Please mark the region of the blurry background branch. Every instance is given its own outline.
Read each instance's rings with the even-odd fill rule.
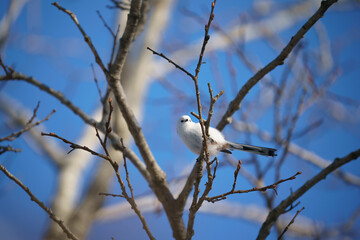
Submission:
[[[27,1],[25,0],[11,0],[10,2],[9,0],[8,10],[7,8],[6,14],[4,14],[0,20],[0,54],[3,54],[4,48],[5,50],[6,43],[9,37],[12,24],[13,24],[18,17],[21,12],[22,9]]]

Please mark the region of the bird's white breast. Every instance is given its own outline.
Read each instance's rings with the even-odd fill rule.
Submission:
[[[177,131],[182,140],[189,149],[195,154],[199,155],[201,151],[203,140],[201,128],[200,123],[188,122],[177,125]],[[217,155],[218,153],[226,143],[226,141],[221,132],[214,128],[209,127],[209,131],[208,146],[208,151],[211,156]]]

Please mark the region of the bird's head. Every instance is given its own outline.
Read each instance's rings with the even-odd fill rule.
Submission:
[[[190,122],[192,122],[191,118],[187,115],[184,115],[182,116],[178,119],[177,126],[181,126]]]

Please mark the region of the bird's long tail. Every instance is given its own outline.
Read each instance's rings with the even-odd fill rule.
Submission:
[[[277,156],[276,151],[278,150],[271,148],[261,147],[257,146],[242,144],[228,142],[229,148],[231,150],[239,150],[257,154],[267,156]]]

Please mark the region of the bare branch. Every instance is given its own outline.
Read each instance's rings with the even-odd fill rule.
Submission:
[[[117,44],[118,37],[120,30],[120,25],[118,25],[116,34],[115,35],[113,38],[113,43],[110,59],[108,66],[108,67],[110,70],[113,63],[115,54],[115,52]]]
[[[99,195],[108,196],[116,197],[120,197],[124,198],[124,195],[118,194],[104,193],[99,193]]]
[[[92,126],[97,126],[97,121],[92,118],[85,113],[78,107],[76,106],[59,91],[54,90],[45,84],[40,82],[34,78],[30,77],[18,72],[13,71],[13,69],[9,69],[12,71],[8,75],[0,76],[0,81],[17,80],[22,80],[31,84],[46,92],[59,100],[63,104],[71,110],[74,114],[78,116],[86,123]],[[134,152],[129,149],[126,155],[139,170],[143,176],[147,179],[149,179],[149,174],[146,169],[145,166]],[[115,149],[122,151],[122,147],[120,145],[118,140],[121,139],[116,134],[112,132],[109,136]],[[100,128],[99,130],[104,132],[104,128]]]
[[[7,75],[11,74],[9,73],[12,72],[12,69],[9,69],[3,62],[1,56],[0,58],[0,65],[3,69],[6,75]]]
[[[107,81],[114,81],[118,79],[119,79],[121,73],[124,66],[125,61],[128,55],[128,52],[131,46],[133,41],[134,41],[137,30],[137,27],[139,23],[141,4],[142,6],[142,1],[138,0],[134,0],[133,2],[132,0],[130,7],[130,11],[128,15],[128,18],[124,33],[120,40],[120,44],[115,60],[114,64],[111,66],[110,70],[112,77]]]
[[[53,133],[41,133],[41,135],[46,136],[54,137],[60,139],[65,143],[69,144],[72,149],[68,153],[76,149],[81,149],[106,160],[110,163],[114,170],[118,181],[122,190],[122,196],[128,201],[132,208],[141,220],[144,229],[148,235],[150,239],[156,239],[152,235],[150,231],[144,218],[135,202],[133,193],[133,189],[130,183],[126,163],[124,163],[125,166],[126,176],[131,193],[131,197],[128,196],[125,185],[121,178],[119,171],[119,166],[117,162],[112,160],[107,149],[106,143],[108,135],[111,131],[110,123],[111,117],[112,111],[113,113],[113,108],[111,104],[111,97],[109,100],[110,109],[109,113],[108,120],[105,125],[105,133],[104,140],[102,140],[96,127],[96,135],[100,142],[106,154],[106,155],[101,154],[85,146],[82,146],[72,142]],[[125,147],[122,142],[123,151],[123,155],[124,161],[126,161],[125,156]],[[106,195],[105,193],[100,195]]]
[[[41,132],[41,135],[44,136],[48,136],[57,138],[61,140],[65,143],[70,145],[71,150],[67,153],[71,153],[73,150],[77,149],[81,149],[90,153],[93,155],[97,156],[106,160],[110,161],[110,159],[108,156],[98,153],[95,151],[91,149],[86,146],[82,146],[68,140],[54,133],[47,133]]]
[[[116,36],[112,30],[106,22],[104,18],[102,16],[99,10],[96,11],[96,12],[103,23],[105,27],[115,39]]]
[[[148,180],[150,186],[163,205],[173,230],[174,237],[180,239],[184,231],[184,225],[181,216],[173,208],[173,204],[175,200],[171,193],[166,179],[166,175],[157,163],[151,151],[139,124],[127,100],[123,86],[121,84],[120,79],[129,50],[137,34],[143,0],[133,0],[131,4],[127,22],[114,63],[111,66],[109,75],[106,75],[108,83],[114,95],[116,101],[124,118],[128,128],[141,155],[145,163],[149,176],[150,176]]]
[[[109,110],[108,120],[105,124],[105,133],[104,140],[102,140],[96,128],[96,135],[98,138],[109,160],[108,160],[115,172],[118,182],[120,185],[122,191],[122,195],[128,202],[139,218],[143,225],[143,229],[145,230],[148,235],[149,239],[155,239],[152,234],[146,222],[144,217],[141,212],[135,201],[133,190],[132,186],[130,182],[129,175],[126,163],[126,159],[125,155],[126,153],[126,149],[123,143],[122,138],[121,140],[121,144],[123,148],[123,156],[124,166],[126,174],[126,179],[131,193],[131,197],[127,194],[125,185],[120,175],[119,171],[119,167],[117,163],[118,162],[113,161],[111,158],[107,149],[106,143],[108,135],[112,130],[110,126],[111,116],[113,111],[113,107],[111,103],[111,97],[109,100],[109,104],[110,112]]]
[[[283,201],[269,213],[266,220],[262,225],[257,237],[257,240],[264,239],[269,235],[271,227],[272,227],[280,215],[284,213],[287,208],[295,201],[299,198],[316,184],[323,179],[325,179],[327,175],[341,167],[343,165],[349,162],[357,159],[360,155],[360,149],[355,151],[342,158],[336,158],[329,166],[325,168],[312,178],[305,183],[305,184]]]
[[[7,177],[13,181],[23,189],[30,197],[32,201],[33,201],[37,204],[48,214],[51,219],[59,225],[69,239],[78,240],[78,239],[69,229],[60,218],[59,218],[54,214],[50,208],[49,208],[34,195],[27,186],[26,186],[18,179],[7,170],[4,166],[0,164],[0,169]]]
[[[209,127],[210,127],[210,123],[213,113],[213,109],[214,105],[219,98],[220,97],[223,95],[224,91],[225,90],[220,91],[214,98],[213,93],[213,91],[211,87],[210,83],[208,83],[208,87],[210,98],[210,103],[208,115],[207,120],[205,122],[205,131],[208,135]]]
[[[234,191],[236,186],[237,178],[239,172],[241,167],[241,162],[242,164],[241,160],[239,160],[237,166],[236,170],[234,172],[234,182],[232,188],[231,192],[232,191]]]
[[[131,198],[135,201],[134,193],[133,192],[133,188],[130,181],[129,174],[127,166],[126,157],[125,158],[126,147],[124,146],[123,139],[121,139],[121,143],[124,148],[123,155],[124,168],[125,170],[126,176],[126,180],[131,193]]]
[[[151,51],[154,55],[157,55],[165,59],[170,63],[174,65],[174,66],[182,71],[186,74],[191,78],[194,79],[194,75],[189,72],[184,68],[179,65],[172,60],[170,59],[162,53],[159,53],[149,47],[146,48]]]
[[[43,122],[48,120],[52,114],[56,112],[55,108],[52,112],[51,112],[43,119],[34,123],[32,123],[36,116],[39,106],[40,102],[38,102],[38,103],[35,109],[34,109],[32,117],[29,120],[22,129],[7,136],[2,138],[0,138],[0,142],[5,141],[12,141],[18,138],[20,135],[34,127],[37,126]]]
[[[59,5],[58,2],[53,2],[52,5],[56,7],[61,11],[69,15],[72,20],[76,25],[83,36],[86,43],[87,43],[91,50],[95,58],[96,63],[98,64],[104,73],[108,71],[107,70],[100,57],[90,38],[85,32],[81,26],[75,14],[69,10],[66,9]]]
[[[206,200],[213,203],[218,201],[226,199],[227,196],[233,194],[247,193],[256,191],[260,191],[261,192],[266,191],[269,189],[271,189],[275,191],[276,193],[276,186],[280,184],[287,181],[293,180],[295,179],[297,175],[301,174],[301,172],[297,172],[297,173],[290,177],[285,179],[282,179],[270,185],[263,187],[259,187],[261,188],[256,187],[246,190],[233,190],[234,188],[234,184],[232,190],[223,194],[212,197],[207,197]]]
[[[212,20],[214,19],[214,11],[216,0],[214,0],[211,5],[211,9],[209,17],[208,22],[205,27],[205,31],[202,46],[199,57],[197,65],[193,79],[194,83],[198,110],[199,121],[201,128],[203,139],[203,144],[201,153],[198,159],[199,163],[197,171],[197,175],[195,178],[193,200],[191,205],[189,211],[188,223],[186,233],[186,239],[191,239],[194,234],[194,230],[193,228],[196,214],[208,194],[212,188],[212,184],[214,177],[211,172],[211,166],[209,158],[208,145],[208,132],[210,124],[210,119],[212,115],[212,109],[213,105],[216,101],[212,95],[212,90],[210,84],[208,85],[211,99],[211,103],[209,112],[207,122],[207,127],[205,127],[205,123],[202,114],[202,109],[200,99],[200,93],[198,83],[198,77],[202,63],[203,56],[205,51],[205,48],[210,38],[209,32]],[[208,179],[205,190],[198,201],[198,196],[200,192],[199,185],[203,175],[202,172],[203,162],[206,162],[207,175]]]
[[[329,0],[321,2],[321,6],[319,8],[308,20],[298,31],[291,39],[289,42],[277,57],[263,68],[259,70],[256,74],[247,81],[240,90],[237,95],[230,103],[225,113],[217,125],[217,129],[222,130],[227,124],[231,122],[231,118],[235,111],[239,109],[242,101],[247,94],[251,89],[254,86],[267,74],[278,66],[283,64],[285,60],[293,49],[309,30],[324,14],[337,0]]]
[[[21,149],[16,149],[9,145],[7,146],[0,146],[0,155],[4,153],[9,151],[14,152],[21,152]]]
[[[48,93],[56,98],[63,104],[73,111],[74,114],[78,116],[85,122],[90,125],[94,126],[96,122],[96,121],[89,116],[85,113],[78,107],[76,106],[59,91],[57,91],[44,84],[32,77],[30,77],[19,72],[12,71],[11,73],[3,76],[0,76],[0,81],[19,80],[24,81],[37,87],[41,90]]]
[[[54,110],[43,119],[35,122],[33,124],[34,119],[36,118],[37,110],[39,109],[40,103],[39,101],[36,107],[35,107],[33,111],[33,115],[30,118],[24,125],[22,129],[16,132],[14,132],[9,135],[5,137],[0,138],[0,142],[5,141],[13,141],[18,138],[25,132],[26,132],[39,125],[43,122],[49,119],[52,114],[55,113],[55,110]],[[0,155],[4,153],[9,151],[16,152],[21,152],[21,149],[16,149],[9,145],[7,146],[0,146]]]
[[[146,232],[150,240],[151,239],[155,239],[152,234],[146,222],[144,217],[141,212],[138,206],[135,201],[132,185],[131,185],[128,171],[126,163],[125,153],[125,149],[123,152],[123,156],[124,166],[126,174],[126,180],[128,184],[128,186],[130,190],[131,197],[128,196],[125,185],[121,179],[118,171],[116,171],[116,175],[120,184],[124,198],[128,201],[132,208],[138,216],[143,225],[143,228]],[[123,142],[121,139],[121,142],[124,148]]]
[[[108,157],[109,155],[109,154],[107,150],[107,140],[109,136],[109,135],[112,131],[112,128],[110,127],[111,117],[114,109],[112,105],[112,100],[113,99],[109,98],[109,108],[108,119],[105,124],[105,134],[103,142],[98,132],[97,127],[96,130],[96,135],[98,138],[103,148],[107,155]],[[123,144],[122,147],[124,147]]]

